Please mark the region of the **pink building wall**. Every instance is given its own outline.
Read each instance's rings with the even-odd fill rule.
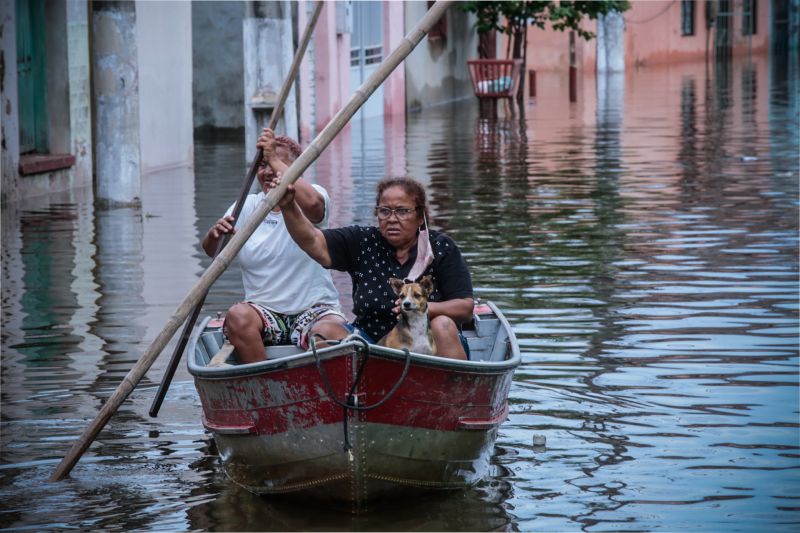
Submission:
[[[545,71],[562,70],[569,67],[569,33],[554,31],[548,27],[544,29],[529,28],[528,33],[527,60],[528,68],[538,71]],[[579,69],[586,68],[594,69],[596,56],[595,38],[588,42],[576,36],[576,63]],[[581,27],[596,34],[596,22],[587,19]],[[504,36],[502,40],[502,48],[497,51],[505,55],[508,39]]]
[[[349,33],[336,34],[336,2],[326,2],[314,33],[314,66],[310,66],[310,60],[305,60],[301,66],[300,85],[301,104],[300,129],[301,142],[307,143],[311,140],[312,132],[320,132],[352,96],[350,58],[351,38]],[[384,106],[384,116],[400,115],[392,120],[393,128],[404,128],[405,104],[405,76],[403,67],[398,67],[383,84]],[[404,11],[402,2],[383,2],[383,34],[384,58],[392,52],[405,36],[405,29],[402,23]],[[307,6],[309,1],[303,0],[298,7],[298,27],[304,29],[308,21]]]
[[[384,59],[400,44],[405,35],[404,21],[404,8],[402,2],[383,2]],[[384,115],[405,114],[405,71],[402,65],[397,67],[383,84],[384,96]]]
[[[662,64],[681,61],[704,59],[706,49],[705,0],[695,2],[694,36],[681,36],[681,2],[670,0],[632,0],[630,9],[623,14],[625,22],[625,62],[628,67]],[[548,27],[544,30],[537,28],[529,28],[527,53],[528,57],[528,68],[540,72],[566,70],[569,66],[569,33],[555,31]],[[732,49],[734,57],[749,53],[767,53],[769,46],[770,0],[757,0],[756,35],[742,36],[743,15],[743,0],[731,0],[731,7],[733,11],[731,25]],[[594,72],[596,63],[596,38],[586,41],[576,36],[576,65],[579,71]],[[597,34],[597,22],[586,19],[581,27]],[[503,35],[497,55],[505,56],[507,38]],[[709,41],[713,51],[713,29]]]
[[[300,63],[299,80],[299,101],[298,140],[302,146],[311,141],[312,131],[310,120],[313,112],[312,93],[309,81],[313,70],[310,65],[310,61],[305,60]],[[308,3],[304,1],[298,5],[298,26],[301,36],[303,33],[308,23],[309,19],[307,12]],[[306,51],[306,57],[310,56],[308,48]]]
[[[349,63],[350,47],[350,33],[336,34],[336,2],[325,2],[315,33],[315,54],[314,77],[315,97],[314,102],[307,102],[315,106],[314,129],[318,132],[322,130],[336,113],[341,109],[350,93],[350,67]],[[311,81],[305,80],[306,85]],[[304,11],[302,4],[300,8]]]
[[[406,169],[405,142],[397,142],[404,138],[406,129],[406,107],[405,74],[404,65],[399,65],[384,83],[384,137],[385,169],[386,175],[391,176],[404,175]],[[405,35],[404,24],[395,22],[404,20],[404,9],[403,2],[384,2],[383,18],[384,40],[384,57],[388,56],[400,43]]]
[[[639,66],[705,58],[707,32],[705,26],[705,11],[707,2],[699,1],[695,3],[694,36],[681,36],[681,3],[660,0],[651,2],[632,2],[632,9],[625,13],[626,27],[626,65]],[[731,22],[731,38],[733,55],[767,52],[769,45],[769,0],[757,0],[756,34],[751,36],[742,35],[744,0],[732,0],[730,3],[732,11]],[[710,52],[713,52],[714,34],[712,30],[709,40]]]

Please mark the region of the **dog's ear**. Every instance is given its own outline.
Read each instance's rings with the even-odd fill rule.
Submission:
[[[403,286],[405,283],[403,280],[393,277],[392,276],[389,280],[390,285],[396,295],[399,295]]]
[[[432,276],[428,275],[422,278],[419,282],[419,284],[423,289],[426,293],[426,297],[431,295],[433,291],[433,287]]]

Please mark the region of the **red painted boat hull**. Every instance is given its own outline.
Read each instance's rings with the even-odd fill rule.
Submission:
[[[486,473],[499,426],[508,414],[507,397],[520,355],[512,332],[502,318],[499,348],[506,351],[498,360],[461,362],[411,353],[408,362],[404,353],[372,345],[360,380],[355,390],[355,403],[363,408],[386,400],[376,408],[365,410],[346,409],[342,406],[357,377],[358,366],[365,356],[364,343],[353,341],[319,350],[317,358],[310,351],[260,363],[222,368],[204,367],[200,335],[218,336],[219,323],[206,320],[191,342],[195,355],[189,363],[204,410],[204,425],[213,433],[225,471],[232,480],[256,493],[271,494],[299,492],[325,499],[359,504],[397,490],[463,488],[478,482]]]

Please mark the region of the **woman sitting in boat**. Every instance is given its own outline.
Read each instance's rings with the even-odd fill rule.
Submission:
[[[455,242],[445,234],[427,230],[428,210],[424,186],[410,177],[385,178],[378,184],[375,212],[379,227],[353,226],[331,229],[321,229],[313,225],[298,202],[297,188],[290,185],[280,203],[287,229],[298,245],[325,268],[348,272],[353,280],[353,312],[356,316],[354,323],[346,325],[351,332],[354,328],[370,342],[378,341],[396,324],[399,307],[389,281],[391,277],[416,280],[425,275],[432,275],[434,290],[428,301],[430,326],[437,349],[437,355],[457,359],[468,359],[458,325],[471,319],[473,310],[473,292],[469,270]],[[343,329],[333,336],[323,335],[329,339],[341,339],[349,333]],[[276,187],[281,179],[279,174],[272,183]]]
[[[337,334],[347,322],[339,307],[338,293],[333,284],[331,275],[297,246],[286,230],[280,208],[275,208],[262,222],[238,253],[245,293],[245,301],[233,305],[226,314],[223,331],[235,349],[240,363],[262,361],[266,359],[265,345],[293,344],[306,350],[308,336],[311,328],[323,335]],[[232,216],[234,205],[209,229],[202,242],[203,250],[212,258],[223,235],[231,233],[248,218],[271,188],[276,172],[283,172],[303,152],[295,141],[285,136],[276,137],[271,130],[265,128],[257,142],[257,147],[262,150],[262,162],[257,173],[262,192],[248,195],[237,222]],[[295,184],[296,207],[306,220],[314,221],[313,227],[318,228],[327,226],[330,210],[330,199],[324,187],[311,184],[301,178]]]

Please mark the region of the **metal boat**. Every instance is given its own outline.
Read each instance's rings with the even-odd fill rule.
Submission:
[[[470,360],[462,361],[387,348],[367,343],[359,336],[350,336],[336,345],[304,351],[291,346],[266,347],[267,361],[235,365],[235,350],[224,366],[208,366],[215,354],[232,348],[224,341],[221,318],[206,318],[195,330],[190,342],[188,366],[202,402],[204,426],[213,434],[225,472],[236,483],[257,494],[294,493],[361,506],[368,501],[398,491],[465,488],[479,481],[487,472],[498,428],[508,414],[507,398],[515,368],[520,364],[519,348],[511,327],[497,307],[490,302],[476,305],[473,321],[462,329],[469,346]]]

